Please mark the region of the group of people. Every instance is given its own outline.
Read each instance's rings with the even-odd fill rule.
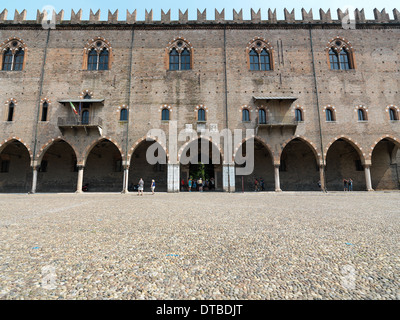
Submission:
[[[260,178],[259,180],[256,178],[254,178],[254,185],[256,193],[258,191],[265,191],[265,183],[263,178]]]
[[[345,178],[343,179],[344,191],[353,191],[353,180],[351,178],[347,179]]]
[[[129,187],[129,191],[138,191],[138,196],[143,196],[144,186],[144,181],[141,177],[137,185],[130,184],[132,185]],[[156,180],[152,179],[150,189],[151,187],[152,195],[156,194],[155,193],[155,188],[156,186],[155,181]]]
[[[201,192],[206,191],[215,190],[215,182],[214,178],[209,179],[211,180],[201,178],[201,177],[197,179],[194,179],[190,177],[186,182],[183,178],[181,181],[181,191],[190,191],[188,192],[197,191]]]

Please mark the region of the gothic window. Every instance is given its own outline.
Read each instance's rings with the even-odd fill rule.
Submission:
[[[84,49],[84,55],[83,70],[90,70],[94,71],[99,70],[110,70],[110,63],[112,55],[112,50],[111,46],[109,42],[103,38],[99,37],[93,39],[87,43]]]
[[[127,121],[128,119],[128,110],[126,108],[122,108],[124,109],[121,109],[120,114],[120,121]]]
[[[266,124],[266,111],[263,109],[259,109],[259,124]]]
[[[1,66],[1,70],[6,71],[22,71],[24,67],[25,51],[25,44],[19,39],[14,39],[10,40],[6,43],[0,45]]]
[[[190,43],[183,39],[178,39],[170,43],[167,49],[169,58],[169,71],[186,70],[192,70],[192,59],[193,59],[192,55],[193,49]]]
[[[250,120],[250,113],[248,109],[243,109],[242,112],[242,122],[249,122]]]
[[[265,39],[257,38],[252,40],[248,45],[247,50],[249,58],[249,67],[251,71],[268,71],[273,70],[272,48],[268,42]]]
[[[169,121],[170,119],[170,113],[169,109],[166,108],[162,110],[162,121]]]
[[[47,121],[48,113],[48,104],[46,101],[42,104],[42,108],[41,121]]]
[[[331,71],[332,70],[346,70],[355,69],[354,52],[353,48],[347,41],[342,38],[337,37],[337,38],[331,40],[327,47],[328,51],[329,61]]]

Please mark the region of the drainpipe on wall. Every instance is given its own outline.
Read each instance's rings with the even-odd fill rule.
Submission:
[[[227,67],[226,38],[226,23],[224,26],[224,63],[225,91],[225,114],[226,120],[225,124],[226,128],[224,129],[229,129],[228,107],[228,95],[227,74]],[[231,176],[230,163],[230,159],[228,159],[228,191],[230,194],[231,190]],[[232,147],[228,144],[227,143],[229,149],[230,148]],[[228,155],[230,155],[230,152],[228,152]],[[223,171],[224,173],[224,168]]]
[[[41,106],[41,98],[43,89],[44,73],[45,65],[47,56],[47,52],[50,35],[50,32],[51,28],[49,28],[47,32],[47,37],[44,52],[43,62],[42,64],[40,80],[39,85],[38,104],[36,120],[35,125],[35,129],[33,149],[33,157],[32,161],[33,175],[32,188],[30,193],[33,194],[36,192],[37,176],[39,164],[37,164],[35,159],[36,157],[37,144],[38,126],[40,112]]]
[[[320,108],[319,97],[318,86],[315,67],[315,62],[313,45],[312,30],[312,26],[310,25],[309,31],[312,59],[313,73],[314,83],[316,95],[317,111],[319,123],[319,127],[320,143],[322,161],[321,174],[321,185],[323,186],[323,190],[326,191],[326,182],[325,165],[326,165],[325,161],[324,152],[323,141],[322,128],[321,119]]]
[[[126,126],[126,136],[125,153],[126,161],[125,159],[125,164],[123,166],[124,173],[123,178],[123,188],[122,193],[129,193],[128,189],[129,171],[130,163],[128,163],[129,140],[129,129],[131,110],[132,106],[130,105],[131,99],[132,72],[133,53],[134,39],[134,27],[132,27],[131,37],[130,52],[129,76],[128,85],[128,103],[127,101],[128,109],[128,114]]]

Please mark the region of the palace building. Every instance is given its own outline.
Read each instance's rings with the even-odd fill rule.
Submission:
[[[171,20],[171,11],[161,13],[161,20],[153,20],[153,11],[146,12],[145,21],[136,21],[136,11],[127,13],[125,21],[118,19],[118,12],[108,12],[108,21],[100,21],[100,12],[90,12],[89,20],[82,20],[82,11],[72,12],[70,20],[64,20],[64,11],[50,15],[38,11],[36,20],[26,20],[26,10],[9,19],[7,9],[0,14],[0,98],[2,118],[0,122],[0,193],[82,192],[82,186],[88,183],[90,192],[125,192],[142,177],[145,182],[145,189],[149,190],[152,178],[156,181],[157,191],[180,192],[180,181],[196,175],[200,167],[198,163],[182,163],[181,159],[192,145],[204,140],[209,147],[206,155],[217,154],[220,161],[204,165],[205,179],[215,178],[216,190],[235,192],[254,190],[254,179],[264,179],[266,191],[319,191],[318,182],[329,191],[343,190],[343,179],[353,179],[355,190],[398,190],[400,182],[400,30],[400,13],[395,8],[392,19],[385,11],[374,10],[374,20],[367,20],[363,9],[352,12],[338,10],[337,18],[321,9],[317,20],[311,11],[302,10],[302,20],[295,19],[295,13],[284,9],[284,20],[277,19],[276,11],[251,11],[251,20],[244,20],[242,11],[234,11],[232,20],[225,19],[225,12],[215,11],[215,19],[208,19],[206,11],[197,13],[197,20],[188,20],[188,11],[179,13],[179,20]],[[231,142],[232,156],[226,157],[220,143],[199,134],[206,131],[220,132],[226,129],[243,131],[243,140]],[[235,162],[237,155],[246,155],[252,142],[254,146],[254,170],[248,175],[237,175],[240,164]],[[176,152],[170,151],[172,122],[176,124],[176,132],[197,132],[195,138],[179,139]],[[157,156],[165,162],[153,164],[145,159],[148,148],[160,145]],[[166,140],[147,134],[154,129],[164,130]],[[255,130],[251,137],[245,135],[246,129]]]

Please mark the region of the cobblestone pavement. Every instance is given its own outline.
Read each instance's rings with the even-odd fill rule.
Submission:
[[[72,194],[0,195],[0,299],[262,299],[400,299],[400,193],[342,193],[325,194],[319,193],[256,193],[236,194],[216,193],[146,194],[142,197],[132,194]]]

